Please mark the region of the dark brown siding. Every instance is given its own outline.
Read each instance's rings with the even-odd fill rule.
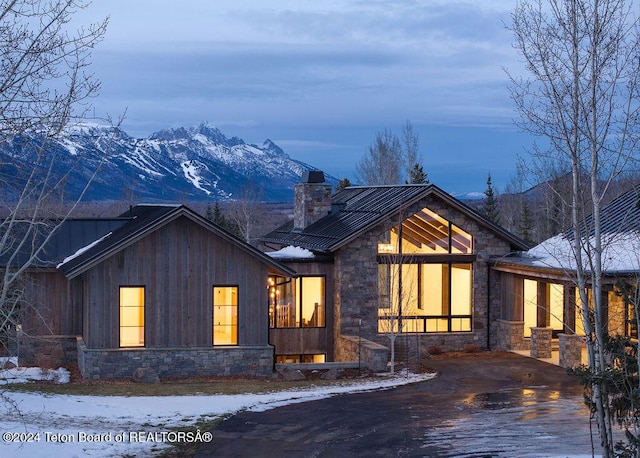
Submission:
[[[265,345],[268,339],[267,294],[266,286],[267,268],[262,262],[198,224],[185,217],[181,217],[146,236],[83,274],[88,312],[85,331],[85,342],[89,348],[117,348],[119,344],[119,286],[145,286],[145,346],[149,348],[176,347],[212,346],[212,289],[214,285],[237,285],[239,289],[238,322],[238,345]]]
[[[26,283],[25,295],[27,301],[21,312],[21,322],[24,332],[30,335],[81,335],[82,315],[77,296],[78,288],[74,282],[70,282],[59,272],[32,272],[26,276]]]

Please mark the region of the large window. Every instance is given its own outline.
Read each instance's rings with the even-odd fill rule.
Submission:
[[[427,208],[424,209],[404,220],[401,225],[394,227],[383,236],[378,246],[378,253],[383,254],[472,254],[472,236],[463,230]]]
[[[379,279],[379,332],[467,332],[472,330],[472,284],[473,238],[469,233],[426,207],[382,235],[378,245]]]
[[[378,328],[380,333],[397,332],[467,332],[472,330],[472,267],[470,263],[463,264],[453,263],[440,263],[434,264],[427,263],[423,264],[379,264],[379,324]]]
[[[213,286],[213,345],[238,345],[238,324],[237,320],[238,312],[238,286]]]
[[[124,286],[119,289],[120,311],[120,347],[143,347],[145,344],[144,336],[145,294],[145,288],[140,286],[135,287],[129,286]]]
[[[325,276],[311,276],[299,277],[294,280],[282,277],[272,276],[269,280],[269,310],[270,326],[278,328],[309,327],[324,327],[326,318],[325,301]]]

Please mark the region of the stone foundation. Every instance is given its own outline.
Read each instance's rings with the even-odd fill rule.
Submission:
[[[531,327],[531,344],[530,355],[534,358],[552,358],[552,335],[553,331],[552,328],[544,327]]]
[[[349,336],[341,335],[336,344],[336,359],[339,361],[360,361],[363,366],[373,371],[380,372],[386,370],[389,356],[389,350],[384,346],[376,343],[364,338],[360,339],[356,336]]]
[[[132,349],[88,349],[82,338],[78,336],[77,341],[78,365],[83,377],[89,379],[112,378],[129,378],[138,367],[152,367],[160,377],[225,376],[239,375],[254,376],[272,376],[274,367],[273,346],[246,346],[215,348],[172,348],[152,349],[148,348]]]
[[[17,338],[17,346],[16,350],[19,361],[19,365],[25,367],[39,367],[56,369],[62,366],[76,365],[77,360],[77,349],[76,342],[77,336],[60,335],[52,336],[28,336],[18,331]]]
[[[564,334],[562,333],[558,335],[559,341],[559,363],[561,367],[568,368],[574,368],[582,364],[582,353],[583,337],[573,334]]]

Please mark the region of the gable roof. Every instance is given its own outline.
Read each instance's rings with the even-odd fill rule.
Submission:
[[[640,271],[640,259],[637,254],[640,250],[640,186],[636,186],[613,200],[601,209],[602,265],[604,274],[626,274]],[[526,252],[516,256],[511,256],[498,260],[495,265],[499,270],[510,270],[519,269],[546,272],[558,271],[565,272],[573,272],[577,267],[573,244],[574,236],[573,232],[570,228],[546,240]],[[580,225],[580,232],[586,240],[591,240],[594,235],[593,216],[589,215]],[[583,255],[586,271],[590,270],[587,254],[584,250]]]
[[[401,209],[409,206],[429,196],[434,196],[444,201],[449,205],[477,222],[511,244],[514,250],[525,250],[529,248],[524,241],[484,217],[468,206],[432,184],[421,185],[362,186],[345,188],[332,196],[332,211],[326,216],[300,231],[294,230],[294,222],[290,221],[262,238],[262,242],[275,244],[300,246],[318,252],[333,252],[358,237]]]
[[[69,280],[75,277],[144,237],[150,233],[181,217],[186,217],[249,254],[279,272],[292,277],[297,275],[294,271],[256,249],[183,205],[137,205],[125,214],[131,219],[125,224],[77,251],[62,262],[58,267]]]

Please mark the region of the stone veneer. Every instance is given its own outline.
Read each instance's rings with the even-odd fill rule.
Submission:
[[[160,377],[223,376],[239,375],[256,376],[271,376],[273,372],[273,346],[246,346],[215,348],[171,348],[153,349],[149,348],[131,349],[88,349],[81,338],[77,337],[78,365],[83,377],[88,379],[111,378],[129,378],[138,367],[152,367]]]
[[[75,365],[77,361],[76,341],[77,336],[58,335],[54,336],[28,336],[19,331],[17,334],[17,353],[19,360],[19,364],[24,367],[30,367],[35,366],[47,368],[57,368],[63,366]]]
[[[496,343],[495,348],[500,351],[523,350],[530,350],[530,341],[524,339],[524,321],[517,321],[497,320],[496,325]]]
[[[530,356],[534,358],[552,358],[552,336],[553,330],[549,327],[531,327],[531,343]]]
[[[386,347],[366,339],[362,339],[356,336],[349,336],[341,335],[337,342],[336,349],[337,360],[342,361],[360,361],[363,366],[373,371],[380,372],[386,370],[389,351]]]
[[[578,335],[562,333],[558,335],[559,341],[559,366],[566,368],[574,368],[582,364],[582,349],[584,338]]]
[[[294,186],[294,228],[300,230],[304,229],[329,213],[332,207],[331,200],[332,185],[324,183],[299,183]]]

